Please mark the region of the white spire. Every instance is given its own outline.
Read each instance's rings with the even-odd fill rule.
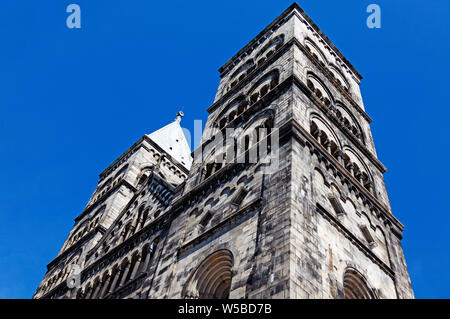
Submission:
[[[158,130],[148,135],[147,136],[153,140],[157,144],[167,153],[184,166],[189,170],[192,164],[191,151],[189,144],[186,138],[180,125],[181,119],[184,115],[182,111],[179,111],[174,121]]]

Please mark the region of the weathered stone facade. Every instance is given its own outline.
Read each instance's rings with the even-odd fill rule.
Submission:
[[[100,175],[99,185],[75,224],[58,256],[48,265],[48,271],[33,298],[414,298],[401,244],[403,226],[392,214],[383,178],[384,166],[378,161],[370,129],[371,119],[365,112],[359,87],[361,76],[302,10],[297,4],[293,4],[221,68],[221,81],[207,121],[200,147],[193,152],[193,162],[179,124],[182,115],[163,129],[142,138]],[[219,152],[217,141],[232,127],[229,137],[238,159]],[[253,150],[257,154],[256,161],[250,161]]]

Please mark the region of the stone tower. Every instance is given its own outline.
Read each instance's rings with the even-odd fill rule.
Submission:
[[[191,155],[179,123],[182,114],[171,124],[152,134],[144,136],[100,175],[99,185],[82,214],[75,221],[75,225],[59,254],[48,266],[48,271],[35,294],[34,298],[414,298],[401,244],[403,226],[392,214],[383,178],[386,169],[377,158],[370,128],[371,119],[365,112],[359,86],[362,77],[295,2],[220,69],[221,80],[214,102],[208,109],[209,115],[200,145]]]

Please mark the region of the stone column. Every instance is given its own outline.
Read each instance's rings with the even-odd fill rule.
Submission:
[[[105,281],[104,286],[103,286],[99,296],[99,298],[103,298],[104,297],[106,292],[107,292],[107,289],[111,281],[111,277],[113,276],[108,276],[106,280]]]
[[[126,228],[125,226],[120,235],[120,237],[118,243],[119,244],[120,244],[124,241],[126,232]]]
[[[138,270],[141,263],[142,257],[143,256],[139,256],[136,262],[134,267],[133,268],[130,278],[131,280],[135,278],[137,271]]]
[[[331,154],[331,142],[328,140],[326,140],[324,144],[324,146],[329,154]]]
[[[138,222],[137,223],[137,228],[136,226],[137,231],[141,230],[143,225],[145,221],[144,220],[144,215],[145,209],[142,214],[139,218]]]
[[[322,131],[319,129],[317,129],[317,140],[319,143],[320,145],[321,143],[322,137],[321,137],[322,135]]]
[[[90,287],[85,296],[85,299],[90,299],[93,291],[93,287]]]
[[[102,282],[100,280],[100,283],[99,281],[95,287],[94,292],[92,295],[92,299],[96,299],[97,298],[100,291],[101,286]]]
[[[341,165],[345,167],[344,156],[343,152],[340,150],[338,150],[338,160]]]
[[[346,168],[350,173],[353,177],[354,175],[353,165],[351,162]]]
[[[119,278],[122,271],[120,270],[119,270],[115,273],[114,278],[114,279],[109,290],[108,289],[108,293],[112,293],[114,291],[117,284],[117,282]]]
[[[142,268],[142,272],[146,271],[146,269],[147,269],[153,252],[154,248],[154,243],[150,244],[147,250],[147,254]]]
[[[140,220],[140,212],[138,212],[133,220],[131,225],[130,228],[130,232],[133,234],[135,230],[136,228],[137,230]]]
[[[125,267],[121,281],[119,286],[123,286],[125,283],[128,273],[130,270],[130,262],[128,262]]]

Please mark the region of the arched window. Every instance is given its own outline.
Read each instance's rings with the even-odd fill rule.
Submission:
[[[90,284],[85,289],[84,295],[84,299],[90,299],[91,295],[93,291],[92,290],[92,283],[88,283]]]
[[[306,40],[305,42],[305,46],[309,53],[323,66],[324,66],[327,64],[325,56],[322,52],[317,46],[316,44],[309,40]]]
[[[342,126],[344,127],[356,137],[363,142],[364,142],[360,127],[359,126],[356,120],[344,106],[339,103],[337,103],[335,112],[336,116],[339,120],[340,121]]]
[[[227,118],[224,118],[220,120],[219,124],[219,128],[222,129],[226,126],[227,122]]]
[[[106,286],[105,289],[103,296],[104,297],[113,292],[117,286],[118,277],[120,274],[120,266],[116,264],[113,268],[112,272],[111,273],[111,279]]]
[[[94,280],[94,284],[92,289],[92,293],[90,297],[90,299],[97,299],[100,291],[101,287],[100,277],[98,277]]]
[[[140,178],[138,182],[138,187],[142,186],[147,178],[148,176],[147,174],[143,174]]]
[[[208,153],[210,154],[204,157],[204,165],[201,171],[200,177],[199,181],[202,182],[210,177],[222,169],[227,163],[226,153],[220,148],[224,146],[218,144]],[[216,146],[220,149],[216,153]],[[207,153],[209,152],[205,152],[205,154]]]
[[[332,75],[337,83],[344,88],[345,91],[349,91],[349,85],[346,79],[342,74],[336,67],[332,66],[330,66],[330,70]]]
[[[271,143],[271,138],[268,136],[271,134],[274,124],[273,118],[269,117],[262,122],[256,126],[256,133],[257,155],[257,161],[258,161],[266,156],[270,153]]]
[[[108,271],[105,271],[103,274],[101,282],[101,287],[100,291],[98,295],[98,298],[101,299],[104,297],[108,287],[111,280],[111,277]]]
[[[364,278],[360,273],[353,269],[347,269],[344,275],[344,299],[375,299],[375,296],[371,289],[368,286]]]
[[[237,83],[245,78],[245,76],[252,72],[255,68],[255,65],[253,60],[251,59],[247,61],[247,62],[237,69],[237,70],[230,78],[230,80],[234,80],[232,79],[237,78],[237,80],[233,81],[230,87],[230,88],[235,86]]]
[[[308,74],[307,83],[308,88],[313,92],[314,96],[318,99],[328,107],[332,104],[332,99],[331,95],[324,85],[312,74]]]
[[[230,122],[235,121],[234,125],[238,125],[241,119],[235,120],[240,117],[241,114],[246,110],[247,102],[244,96],[241,95],[235,99],[223,109],[221,113],[217,116],[215,121],[215,125],[221,130],[227,126]]]
[[[211,176],[214,170],[214,163],[207,163],[204,169],[204,175],[202,179],[202,180],[206,179]]]
[[[358,181],[361,184],[370,192],[373,193],[373,183],[364,164],[352,151],[346,150],[344,157],[344,165],[351,175],[353,175]]]
[[[135,252],[132,257],[131,260],[127,274],[123,282],[125,284],[127,283],[135,277],[138,267],[139,269],[139,264],[141,260],[141,255],[138,253],[140,252]]]
[[[256,54],[256,59],[258,59],[257,64],[260,65],[263,63],[279,49],[281,48],[284,42],[284,35],[282,34],[275,38],[270,41],[267,45]]]
[[[205,216],[201,219],[200,223],[199,223],[202,228],[206,228],[206,227],[209,223],[213,216],[212,212],[210,211],[208,211]]]
[[[228,299],[230,291],[232,278],[233,256],[229,250],[219,250],[208,257],[201,263],[185,288],[184,298],[205,299]]]
[[[277,71],[273,71],[263,77],[250,91],[248,95],[249,103],[250,105],[255,103],[278,85],[279,81],[279,75]]]
[[[124,174],[128,167],[128,164],[127,164],[122,168],[121,168],[119,172],[116,174],[114,178],[119,178],[123,177]]]
[[[143,228],[144,225],[147,219],[149,214],[150,208],[148,208],[143,212],[142,216],[140,216],[138,223],[138,225],[137,229],[138,231]]]
[[[152,259],[156,249],[156,247],[159,241],[159,237],[152,242],[153,243],[145,244],[143,247],[141,253],[141,261],[137,272],[136,275],[138,275],[142,273],[147,272]]]
[[[123,285],[128,274],[129,268],[130,263],[128,258],[126,258],[122,263],[120,267],[120,272],[118,276],[117,285],[119,285],[115,287],[118,287],[123,286]]]
[[[313,137],[334,157],[338,160],[340,153],[340,149],[339,144],[336,137],[324,122],[318,118],[314,118],[310,124],[310,132]]]

